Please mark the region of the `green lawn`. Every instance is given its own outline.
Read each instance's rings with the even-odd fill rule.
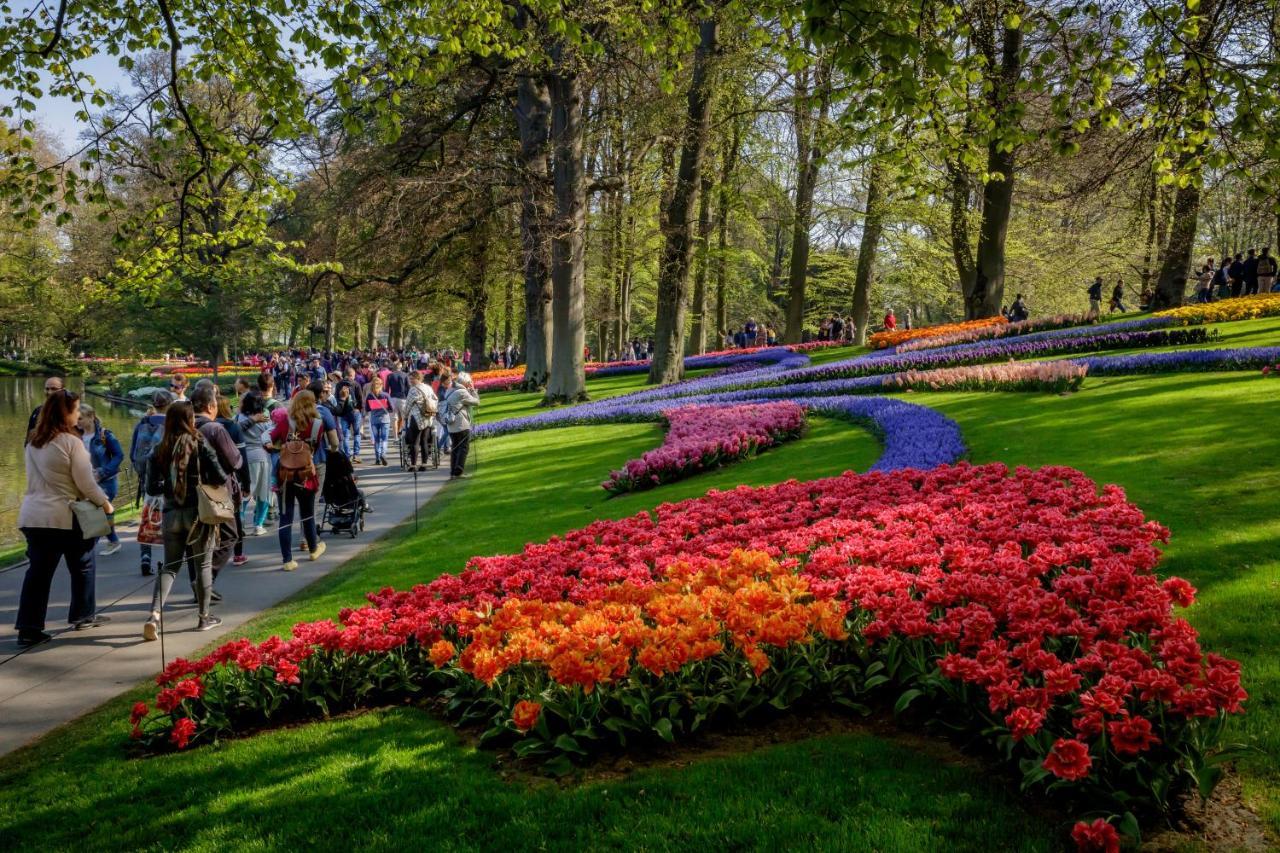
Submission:
[[[429,713],[408,706],[303,726],[144,761],[125,758],[128,706],[154,694],[142,687],[0,762],[0,849],[352,847],[665,849],[669,848],[943,850],[1055,849],[1065,837],[1065,827],[1025,808],[1013,785],[971,762],[945,760],[948,751],[854,732],[682,759],[616,778],[561,784],[514,778]],[[1073,465],[1102,482],[1118,482],[1149,515],[1173,529],[1164,570],[1189,578],[1202,592],[1190,614],[1208,648],[1243,660],[1250,711],[1235,729],[1261,748],[1242,768],[1249,800],[1280,833],[1280,527],[1275,497],[1280,487],[1280,421],[1274,408],[1280,382],[1250,374],[1175,375],[1087,379],[1082,391],[1069,396],[1022,394],[905,394],[902,398],[935,407],[959,421],[975,461]],[[880,452],[872,437],[847,423],[818,418],[806,437],[747,462],[659,489],[608,500],[599,486],[609,469],[657,444],[662,433],[652,424],[575,427],[480,441],[478,476],[447,487],[424,511],[419,532],[403,528],[360,564],[341,569],[254,621],[245,633],[258,639],[286,630],[295,620],[330,617],[382,585],[403,586],[462,568],[469,556],[510,552],[601,517],[617,517],[738,483],[761,484],[865,469]],[[534,395],[486,394],[481,410],[485,421],[535,410]],[[592,381],[594,399],[643,387],[643,375]],[[826,361],[856,353],[844,348],[820,353]]]

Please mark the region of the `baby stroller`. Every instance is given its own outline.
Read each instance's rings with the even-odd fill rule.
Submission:
[[[322,490],[325,507],[320,527],[323,531],[326,527],[334,534],[346,534],[354,539],[364,528],[364,514],[371,510],[362,491],[357,488],[353,467],[348,457],[339,451],[329,451]]]

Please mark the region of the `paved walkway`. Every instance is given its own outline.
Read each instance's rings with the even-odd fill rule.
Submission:
[[[0,572],[0,755],[17,749],[158,673],[162,667],[160,642],[143,642],[140,632],[149,612],[154,578],[140,575],[135,522],[120,527],[124,547],[114,556],[97,558],[96,591],[99,612],[112,617],[108,625],[74,632],[65,624],[70,588],[68,572],[60,566],[53,582],[46,629],[56,637],[50,642],[19,653],[13,628],[25,567]],[[345,535],[323,535],[328,551],[316,563],[294,550],[300,569],[283,573],[275,527],[269,527],[269,535],[245,539],[249,562],[239,568],[230,564],[219,574],[217,589],[225,599],[213,611],[224,620],[217,630],[195,632],[197,613],[185,571],[180,571],[165,611],[165,652],[169,658],[188,656],[245,623],[255,615],[358,556],[378,538],[415,513],[414,479],[392,463],[389,467],[358,467],[357,474],[375,512],[366,516],[366,531],[353,540]],[[418,474],[417,501],[420,507],[438,491],[448,477],[447,462],[440,469]],[[300,525],[295,521],[295,538],[300,538]]]

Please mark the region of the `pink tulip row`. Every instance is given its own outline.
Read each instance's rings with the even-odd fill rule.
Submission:
[[[1087,366],[1064,360],[1044,362],[1016,362],[970,365],[919,371],[905,371],[886,377],[886,386],[915,390],[993,390],[1016,391],[1040,390],[1060,393],[1078,390],[1088,372]]]
[[[627,462],[621,469],[614,471],[602,486],[613,495],[649,488],[748,457],[779,442],[799,437],[805,424],[804,407],[792,402],[773,402],[725,407],[689,406],[663,412],[669,428],[663,445]]]

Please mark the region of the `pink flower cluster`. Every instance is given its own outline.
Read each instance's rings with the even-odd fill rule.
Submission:
[[[706,469],[717,467],[745,458],[781,442],[799,437],[805,425],[804,407],[792,402],[773,402],[724,407],[688,406],[663,412],[669,428],[662,446],[626,463],[621,469],[614,471],[602,485],[609,493],[618,494],[648,488],[687,477]]]
[[[886,381],[885,386],[917,390],[960,390],[1051,391],[1059,393],[1078,389],[1088,373],[1087,366],[1064,360],[1044,362],[1018,362],[972,365],[918,371],[910,370],[891,375]]]

